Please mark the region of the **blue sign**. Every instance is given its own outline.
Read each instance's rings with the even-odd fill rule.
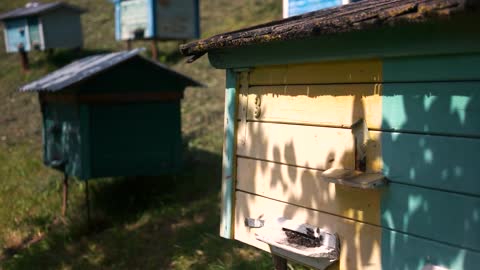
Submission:
[[[283,13],[284,18],[302,14],[322,9],[339,6],[343,4],[346,4],[353,1],[343,0],[284,0]]]

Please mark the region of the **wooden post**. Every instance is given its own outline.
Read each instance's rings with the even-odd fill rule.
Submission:
[[[28,72],[29,70],[29,63],[28,54],[25,49],[23,45],[18,47],[18,51],[20,56],[21,65],[23,73],[24,72]]]
[[[89,196],[89,191],[88,178],[85,182],[85,202],[87,218],[87,225],[90,230],[90,213]]]
[[[130,39],[126,40],[126,50],[128,50],[128,51],[132,49],[132,41],[133,40]]]
[[[62,205],[62,217],[65,217],[66,215],[67,208],[68,204],[68,174],[66,173],[64,173],[63,188]]]
[[[287,264],[287,259],[284,258],[276,255],[272,254],[274,269],[275,270],[286,270],[288,269]]]
[[[151,39],[151,47],[152,59],[154,60],[158,60],[158,51],[157,42],[154,38],[152,41]]]

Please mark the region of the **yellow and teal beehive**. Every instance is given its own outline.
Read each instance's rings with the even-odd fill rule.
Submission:
[[[286,258],[321,269],[332,263],[339,269],[476,269],[480,263],[480,183],[477,170],[477,156],[480,151],[480,17],[478,1],[456,0],[432,0],[378,1],[367,0],[220,35],[181,46],[181,51],[193,61],[208,52],[213,67],[225,69],[227,78],[223,172],[221,236],[237,240]],[[315,242],[318,238],[321,245],[310,250],[308,239]],[[296,241],[290,236],[293,231],[307,242]],[[328,241],[336,239],[320,233],[336,234],[340,244]],[[339,254],[323,252],[330,247]],[[319,229],[320,237],[315,236],[315,229]]]

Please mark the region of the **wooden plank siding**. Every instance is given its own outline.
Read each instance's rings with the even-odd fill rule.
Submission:
[[[383,59],[354,60],[342,61],[331,61],[312,63],[265,66],[256,67],[250,71],[250,86],[265,85],[269,86],[276,85],[292,85],[299,84],[303,85],[314,84],[322,84],[365,83],[388,82],[427,82],[476,81],[480,80],[480,70],[477,68],[480,62],[480,53],[473,54],[429,56],[401,57],[395,57]]]
[[[249,81],[251,86],[266,85],[293,85],[298,84],[302,85],[309,84],[330,84],[353,83],[365,83],[380,82],[382,78],[382,61],[374,59],[372,60],[348,61],[337,61],[316,63],[300,64],[260,67],[253,69],[250,73],[250,79]]]
[[[340,186],[322,181],[320,174],[324,171],[279,164],[271,162],[261,161],[245,158],[237,158],[237,190],[260,195],[269,198],[311,209],[316,209],[339,216],[355,220],[373,224],[380,224],[380,209],[381,191],[377,190],[364,190]]]
[[[260,218],[263,220],[274,220],[278,217],[283,216],[296,221],[312,224],[328,229],[339,234],[342,250],[340,260],[340,269],[379,269],[381,264],[381,228],[332,215],[324,212],[311,210],[293,205],[238,191],[236,195],[235,224],[235,239],[257,247],[269,252],[268,245],[255,239],[255,235],[256,229],[246,227],[244,223],[245,218]]]
[[[294,205],[237,190],[236,195],[235,224],[235,239],[257,247],[269,252],[269,246],[255,239],[255,234],[258,229],[245,227],[244,218],[260,218],[267,222],[280,216],[298,221],[316,225],[338,233],[341,241],[341,247],[340,262],[329,269],[421,269],[423,264],[430,263],[447,267],[452,270],[473,269],[480,264],[480,253],[472,250],[441,243],[424,238],[387,229],[323,212]]]
[[[343,244],[339,269],[420,269],[428,263],[454,269],[471,269],[480,263],[480,189],[478,182],[476,155],[480,152],[480,81],[480,54],[450,56],[394,58],[379,60],[344,61],[251,68],[248,73],[248,87],[241,87],[238,94],[236,168],[235,239],[269,251],[268,246],[255,239],[255,229],[245,228],[244,218],[274,218],[283,216],[329,229],[339,233]],[[324,170],[334,167],[355,168],[355,141],[351,126],[361,119],[365,120],[369,129],[369,141],[366,146],[367,172],[382,172],[388,179],[390,184],[379,190],[360,190],[324,182],[320,175]]]
[[[338,127],[348,127],[364,118],[369,128],[375,130],[398,131],[446,135],[478,137],[480,132],[480,81],[470,81],[468,82],[403,83],[349,84],[296,85],[261,86],[251,87],[243,94],[248,96],[247,116],[247,121],[290,123]],[[255,104],[255,100],[260,100],[260,105]],[[254,113],[259,110],[258,114]]]
[[[476,229],[480,224],[474,217],[475,210],[480,209],[480,198],[472,196],[467,196],[423,188],[417,188],[395,183],[390,183],[389,187],[381,190],[362,190],[325,183],[320,176],[322,171],[295,167],[275,163],[239,158],[237,162],[238,166],[237,183],[237,190],[259,195],[294,205],[300,206],[375,225],[452,244],[480,251],[480,232]],[[459,222],[451,223],[444,222],[446,216]],[[471,224],[465,228],[465,224]],[[436,229],[432,230],[433,225]]]
[[[480,151],[480,139],[469,138],[374,131],[369,131],[370,140],[366,147],[367,153],[367,172],[381,172],[394,182],[480,196],[480,190],[476,169],[478,165],[475,157]],[[354,168],[354,136],[351,129],[270,123],[248,122],[239,129],[237,156],[280,163],[294,166],[321,170],[325,170],[333,167]]]

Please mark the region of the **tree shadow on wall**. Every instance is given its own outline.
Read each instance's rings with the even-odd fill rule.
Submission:
[[[475,153],[480,152],[480,143],[477,138],[480,125],[476,112],[480,111],[480,84],[476,82],[438,82],[434,83],[391,83],[364,85],[322,86],[315,90],[293,86],[266,87],[257,93],[261,99],[269,97],[272,104],[283,104],[281,99],[287,97],[307,97],[317,102],[322,99],[345,98],[350,101],[334,113],[340,114],[351,113],[347,126],[365,118],[367,122],[379,119],[378,126],[370,131],[370,141],[367,147],[367,171],[381,171],[389,179],[389,185],[381,190],[361,190],[323,182],[320,175],[326,169],[336,166],[353,169],[355,156],[353,137],[350,129],[316,126],[294,126],[278,123],[289,120],[276,118],[273,123],[265,123],[273,119],[258,119],[246,110],[246,120],[240,120],[238,126],[238,155],[236,227],[243,228],[243,218],[269,218],[284,217],[326,228],[340,235],[342,250],[341,268],[359,269],[378,264],[387,269],[418,269],[427,264],[441,265],[453,269],[472,269],[479,262],[480,232],[476,229],[480,224],[480,186],[475,175],[476,162]],[[381,89],[382,99],[376,105],[371,102]],[[269,107],[261,105],[261,114],[270,115]],[[294,122],[299,120],[293,112],[290,119]],[[252,233],[248,242],[257,243]],[[311,108],[301,108],[306,116]],[[254,99],[255,95],[250,92],[249,101]],[[306,208],[321,210],[307,212]],[[251,232],[255,229],[244,229]]]

